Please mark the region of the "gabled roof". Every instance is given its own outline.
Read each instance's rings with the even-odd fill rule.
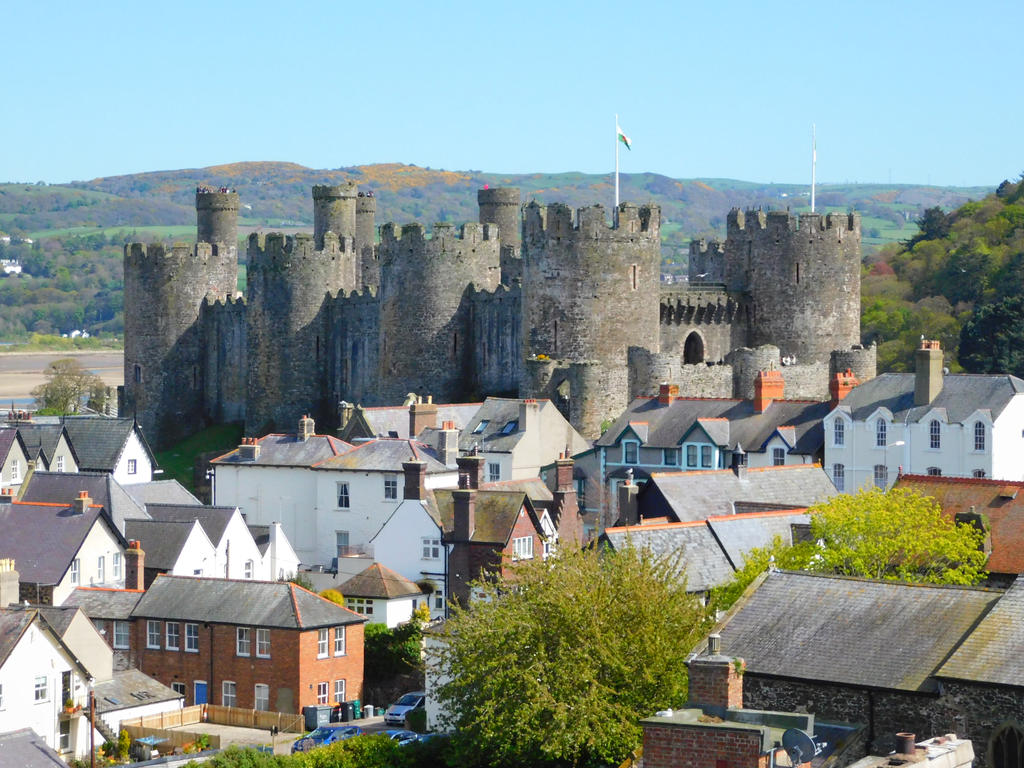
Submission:
[[[524,478],[482,483],[480,487],[481,490],[514,491],[525,493],[535,504],[553,501],[553,493],[540,477]]]
[[[903,691],[935,691],[935,673],[1001,596],[997,590],[877,581],[792,572],[770,571],[743,596],[720,626],[723,654],[744,658],[748,671],[758,675]]]
[[[409,405],[396,406],[368,407],[357,406],[349,422],[339,432],[339,438],[350,441],[362,437],[391,437],[404,439],[420,437],[409,433]],[[480,407],[482,403],[462,403],[460,404],[437,404],[436,423],[438,427],[445,421],[454,421],[456,429],[463,430]]]
[[[5,765],[16,766],[20,768],[66,768],[67,764],[52,747],[47,744],[45,740],[31,728],[25,728],[0,734],[0,759]]]
[[[29,610],[13,610],[0,609],[0,668],[4,664],[17,645],[26,630],[36,617],[35,611]]]
[[[989,479],[914,475],[901,475],[896,482],[897,487],[916,491],[937,500],[946,515],[951,517],[973,511],[984,516],[988,523],[991,542],[991,550],[986,567],[990,572],[1004,574],[1024,574],[1024,483]]]
[[[381,599],[391,599],[414,596],[422,596],[422,590],[414,583],[408,579],[378,563],[373,563],[369,567],[346,581],[337,588],[346,597],[355,597]]]
[[[148,504],[199,505],[203,503],[184,487],[179,481],[171,479],[130,484],[124,487],[125,492],[129,494],[137,503],[143,507]]]
[[[525,433],[524,425],[517,424],[514,430],[506,431],[506,426],[519,421],[521,399],[488,397],[466,425],[459,438],[459,449],[461,453],[468,453],[478,446],[482,452],[511,452],[523,437]],[[554,408],[549,400],[537,399],[538,416],[548,408]]]
[[[819,464],[803,464],[746,469],[738,474],[731,469],[667,473],[655,472],[639,495],[638,502],[642,517],[674,516],[677,521],[698,520],[713,516],[734,514],[736,503],[750,501],[773,505],[777,508],[807,507],[836,495],[837,489]]]
[[[961,423],[978,410],[989,410],[994,422],[1014,397],[1024,392],[1024,381],[1011,375],[965,374],[950,374],[943,377],[942,389],[932,402],[924,406],[914,406],[915,374],[883,373],[851,390],[838,407],[849,412],[855,421],[865,421],[880,407],[888,408],[897,422],[918,422],[934,409],[945,409],[949,423]]]
[[[258,550],[265,556],[270,545],[270,525],[246,524],[248,529]]]
[[[123,547],[126,542],[101,506],[94,504],[81,514],[74,513],[70,503],[60,504],[14,502],[0,504],[0,558],[14,558],[22,582],[43,585],[55,585],[60,582],[90,531],[97,524],[106,526]]]
[[[215,547],[219,546],[229,523],[237,511],[237,507],[225,506],[188,505],[166,504],[147,504],[146,508],[153,520],[164,522],[188,522],[197,521]]]
[[[80,491],[85,490],[96,504],[101,505],[110,515],[120,532],[124,532],[126,519],[149,519],[149,513],[107,472],[84,472],[74,473],[52,472],[34,472],[22,493],[22,501],[57,503],[64,503],[76,497]]]
[[[20,448],[22,452],[29,460],[34,459],[35,454],[29,452],[23,440],[19,434],[17,428],[0,428],[0,467],[6,461],[11,450],[17,444]]]
[[[202,526],[195,520],[181,521],[129,520],[126,526],[126,537],[130,540],[139,540],[145,555],[144,568],[165,571],[173,570],[178,561],[193,530],[197,528],[202,531]]]
[[[127,620],[143,594],[144,590],[79,587],[74,590],[64,603],[65,606],[76,606],[82,609],[86,616],[92,619]]]
[[[740,444],[747,451],[760,451],[780,427],[792,426],[795,445],[791,452],[811,456],[821,449],[823,442],[822,420],[832,406],[827,402],[792,400],[773,400],[762,413],[755,413],[753,400],[702,398],[675,398],[665,405],[656,397],[639,397],[627,409],[594,444],[606,447],[617,444],[622,433],[631,423],[646,422],[648,426],[644,444],[649,447],[671,448],[679,445],[685,436],[698,426],[720,447],[733,450]]]
[[[542,533],[539,517],[529,497],[523,491],[505,491],[477,490],[475,500],[475,528],[471,537],[472,543],[484,543],[505,546],[508,542],[520,512],[525,506],[537,532]],[[454,501],[452,489],[433,489],[434,506],[427,505],[428,512],[438,516],[434,522],[438,522],[446,536],[450,536],[454,530]]]
[[[133,419],[125,418],[111,418],[96,416],[65,416],[63,423],[78,461],[80,471],[113,472],[131,435],[134,431],[151,461],[155,465],[155,458],[144,436]]]
[[[356,613],[323,598],[290,582],[273,582],[189,577],[161,575],[154,581],[133,611],[133,617],[296,629],[304,630],[321,627],[365,622],[365,618]]]
[[[380,438],[356,444],[351,450],[317,463],[314,468],[322,470],[345,470],[378,471],[394,473],[403,473],[402,462],[421,461],[426,463],[426,470],[428,474],[448,471],[443,463],[438,460],[434,451],[425,444],[415,440],[386,438]]]
[[[61,435],[66,432],[62,424],[19,424],[16,429],[21,437],[26,450],[30,458],[34,459],[41,454],[48,467],[52,463],[55,451],[59,442]],[[68,438],[67,443],[74,456],[74,450]],[[79,462],[76,455],[76,464]]]
[[[983,683],[1018,686],[1024,686],[1024,578],[1018,577],[990,611],[938,671],[938,676]]]
[[[111,679],[96,683],[94,689],[96,705],[96,712],[100,714],[167,701],[172,701],[183,698],[183,694],[178,693],[135,668],[131,668],[121,671],[115,671]]]
[[[293,434],[270,434],[256,440],[261,450],[257,459],[250,459],[243,457],[237,448],[213,460],[211,464],[267,466],[310,467],[318,463],[352,449],[351,445],[331,436],[323,435],[314,435],[304,441],[299,439]]]

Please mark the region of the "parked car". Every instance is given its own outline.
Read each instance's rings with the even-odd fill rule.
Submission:
[[[331,725],[318,727],[305,736],[293,743],[291,750],[293,754],[297,752],[305,752],[317,747],[352,738],[363,733],[363,729],[358,726],[341,724],[337,725]]]
[[[423,708],[425,705],[425,692],[412,692],[404,694],[398,701],[389,706],[385,713],[384,718],[385,723],[389,725],[404,725],[406,716],[410,712],[414,710]]]
[[[390,739],[397,742],[401,745],[412,743],[419,740],[419,735],[412,731],[401,729],[387,729],[381,732]]]

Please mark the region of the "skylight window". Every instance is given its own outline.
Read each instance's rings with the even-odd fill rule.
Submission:
[[[506,435],[515,432],[518,428],[518,420],[513,420],[506,423],[502,430],[502,434]]]
[[[473,430],[472,434],[478,434],[483,432],[489,424],[491,420],[481,420],[478,424]]]

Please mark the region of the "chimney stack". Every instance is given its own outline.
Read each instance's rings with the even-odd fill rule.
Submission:
[[[297,437],[299,441],[304,442],[306,441],[315,435],[315,421],[307,414],[302,417],[299,421],[299,427]]]
[[[419,461],[409,461],[402,464],[404,475],[404,493],[403,498],[406,500],[423,500],[425,497],[425,486],[426,466],[425,462]]]
[[[88,492],[83,490],[79,492],[78,497],[73,500],[72,506],[74,514],[84,514],[92,504],[92,499],[89,497]]]
[[[536,399],[529,398],[521,401],[519,407],[518,432],[533,432],[539,425],[539,405]]]
[[[829,384],[831,407],[834,409],[849,393],[854,388],[860,384],[850,368],[847,368],[845,372],[837,372],[832,375]]]
[[[773,400],[779,400],[783,399],[785,383],[781,374],[777,369],[759,371],[755,378],[754,385],[754,399],[753,404],[755,413],[762,413],[766,410]]]
[[[679,393],[679,389],[678,385],[666,383],[660,383],[658,400],[659,404],[666,405],[670,404],[674,398],[678,397]]]
[[[475,530],[475,502],[476,490],[471,488],[461,488],[452,491],[453,497],[453,533],[455,541],[464,542],[470,541]]]
[[[15,493],[13,488],[6,487],[4,488],[0,488],[0,504],[8,504],[13,502]]]
[[[708,646],[706,654],[695,658],[688,662],[689,672],[689,706],[698,706],[719,716],[729,709],[742,709],[743,702],[742,672],[744,668],[743,659],[736,659],[721,655],[721,635],[713,634],[708,637]]]
[[[473,489],[479,489],[482,483],[485,460],[483,456],[474,454],[466,456],[458,457],[457,462],[460,478],[460,487],[462,487],[461,478],[464,474],[468,479],[468,484],[466,487]]]
[[[938,395],[941,391],[943,386],[943,357],[939,340],[921,340],[920,348],[915,352],[915,379],[914,406],[924,406],[930,404]]]
[[[560,542],[578,545],[582,545],[583,541],[582,518],[579,513],[579,502],[573,475],[574,461],[566,450],[556,461],[556,487],[553,493],[553,509],[558,536]]]
[[[353,404],[343,400],[339,404],[339,429],[344,429],[352,418],[355,409]]]
[[[20,577],[15,568],[15,559],[0,559],[0,609],[19,602]]]
[[[144,570],[145,554],[141,547],[140,541],[136,540],[130,540],[128,549],[125,552],[125,588],[131,590],[140,590],[144,589]]]
[[[409,416],[409,437],[415,439],[425,428],[436,428],[437,424],[437,405],[433,404],[432,400],[432,396],[428,395],[425,403],[422,397],[417,397],[415,402],[410,405]]]
[[[238,448],[238,453],[241,458],[245,460],[254,461],[259,458],[261,446],[256,438],[248,437],[243,437],[242,442]]]
[[[459,431],[456,429],[454,421],[443,421],[438,437],[438,452],[442,461],[446,467],[451,467],[456,465],[458,454]]]
[[[618,489],[618,511],[620,524],[625,525],[636,525],[640,523],[637,495],[639,490],[638,486],[633,483],[632,468],[627,471],[626,482],[620,485]]]

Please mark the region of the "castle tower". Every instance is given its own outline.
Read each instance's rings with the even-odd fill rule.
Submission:
[[[532,202],[525,208],[523,232],[522,324],[524,356],[529,359],[541,355],[563,361],[605,366],[605,374],[589,373],[579,380],[587,382],[605,381],[609,388],[602,392],[572,392],[567,395],[574,425],[585,437],[596,437],[601,421],[621,413],[628,403],[627,353],[630,346],[641,346],[653,352],[659,352],[660,208],[653,205],[640,207],[627,203],[619,204],[617,225],[610,226],[602,206],[579,209],[574,216],[568,205],[541,206]],[[521,391],[521,396],[552,396],[550,392]],[[524,377],[522,386],[529,387],[531,377]],[[551,385],[558,389],[563,382],[551,380]],[[622,370],[612,376],[611,369]]]
[[[497,188],[486,188],[478,190],[479,223],[497,224],[501,248],[502,283],[510,285],[522,277],[521,253],[520,190],[514,187],[501,187]]]
[[[470,284],[477,289],[494,290],[499,283],[500,263],[496,229],[489,224],[464,224],[458,234],[448,223],[436,223],[428,240],[421,224],[407,224],[400,228],[389,222],[381,228],[380,256],[381,272],[380,298],[379,401],[391,403],[400,401],[407,393],[432,394],[439,401],[452,401],[467,394],[467,384],[472,378],[467,370],[471,354],[469,307]]]
[[[338,186],[324,185],[316,185],[312,187],[312,194],[314,211],[314,229],[313,238],[317,249],[324,249],[324,234],[329,231],[341,238],[356,236],[356,203],[357,189],[355,183],[349,182]]]
[[[784,211],[744,213],[734,209],[728,216],[726,250],[726,280],[730,290],[746,290],[751,296],[751,346],[770,344],[777,346],[784,361],[828,363],[832,350],[847,350],[860,342],[860,263],[861,225],[859,214],[833,214],[805,213],[798,217]]]
[[[380,270],[375,247],[376,237],[375,215],[376,211],[376,198],[369,192],[359,192],[356,201],[355,226],[355,246],[357,257],[357,283],[361,286],[378,286],[380,282]]]
[[[217,190],[200,187],[196,191],[197,241],[204,243],[224,243],[237,252],[238,240],[238,228],[237,223],[240,204],[239,196],[236,191],[223,189]]]

